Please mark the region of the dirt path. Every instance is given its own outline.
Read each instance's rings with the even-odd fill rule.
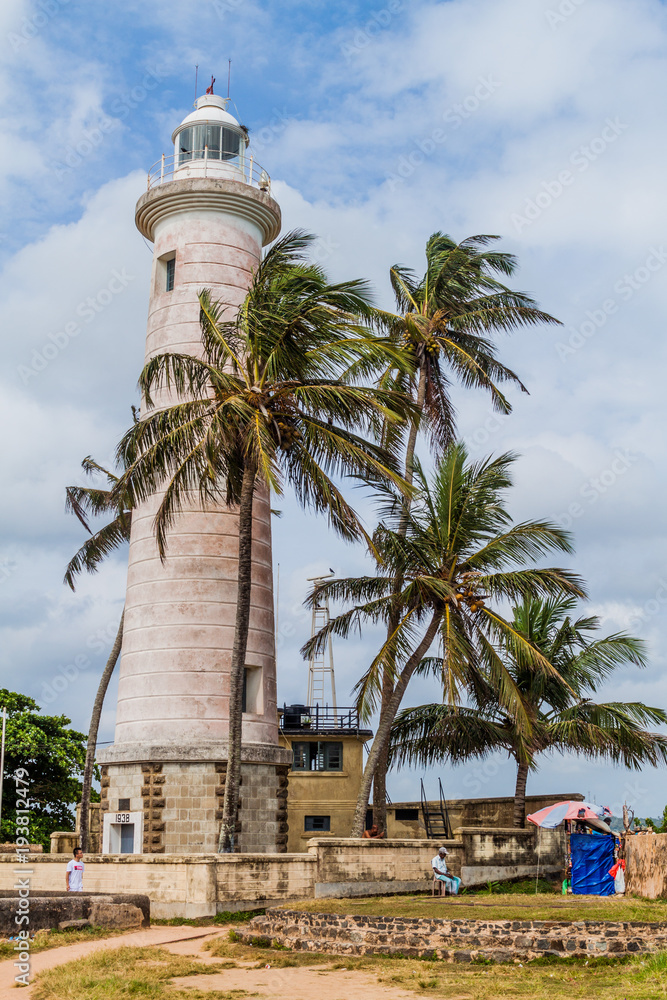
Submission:
[[[227,969],[215,974],[176,978],[171,982],[182,989],[197,988],[203,992],[217,990],[223,991],[244,990],[257,996],[257,1000],[280,997],[292,1000],[364,1000],[416,1000],[418,994],[379,983],[374,975],[357,971],[333,970],[319,967],[312,967],[245,969]]]
[[[238,962],[239,968],[222,970],[218,973],[173,978],[173,985],[185,990],[197,988],[203,992],[218,990],[222,991],[243,990],[261,1000],[277,997],[293,1000],[374,1000],[416,1000],[416,993],[380,983],[375,975],[358,971],[335,970],[323,965],[280,968],[273,967],[255,968],[256,963],[246,963]],[[216,962],[203,947],[203,941],[183,941],[168,945],[166,950],[176,954],[191,956],[202,962]],[[454,997],[450,1000],[470,1000],[469,996],[459,998]]]
[[[201,976],[176,977],[172,983],[182,989],[198,989],[203,992],[243,990],[260,1000],[287,997],[291,1000],[408,1000],[416,1000],[416,993],[380,983],[375,975],[358,971],[349,971],[320,965],[289,968],[254,968],[255,962],[238,963],[239,967]],[[221,927],[157,927],[116,937],[55,948],[34,955],[31,960],[31,980],[46,970],[103,950],[125,947],[160,946],[175,954],[192,957],[206,965],[220,962],[203,948],[205,941],[224,932]],[[17,988],[14,978],[16,971],[11,960],[0,962],[0,1000],[29,1000],[33,993],[32,986]],[[471,1000],[467,995],[453,996],[449,1000]]]
[[[220,933],[220,927],[178,927],[158,926],[146,930],[89,942],[84,942],[37,953],[31,959],[31,980],[40,973],[70,961],[86,957],[94,952],[126,946],[138,947],[174,944],[203,938]],[[32,987],[17,987],[15,981],[16,970],[11,959],[0,962],[0,1000],[15,1000],[19,997],[30,998],[32,994]]]
[[[336,970],[321,965],[290,968],[253,968],[254,962],[239,963],[239,968],[222,970],[216,974],[174,978],[173,983],[184,990],[198,988],[201,992],[243,990],[255,996],[257,1000],[288,997],[292,1000],[406,1000],[415,1000],[415,993],[380,984],[376,976],[358,971]],[[225,933],[218,927],[155,927],[148,930],[130,933],[116,937],[51,949],[34,955],[31,960],[31,979],[49,969],[103,950],[124,947],[160,946],[175,954],[193,957],[206,964],[219,962],[202,947],[209,937]],[[33,991],[31,986],[17,988],[14,978],[16,971],[11,960],[0,962],[0,1000],[29,1000]]]

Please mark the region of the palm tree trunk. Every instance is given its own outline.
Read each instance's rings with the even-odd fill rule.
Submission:
[[[376,768],[373,777],[373,823],[382,829],[386,836],[387,828],[387,803],[386,780],[388,765],[388,742],[379,756]],[[393,692],[392,678],[385,669],[382,680],[382,696],[380,717],[382,718],[387,711]]]
[[[411,423],[406,449],[405,468],[405,480],[412,486],[414,474],[414,457],[421,416],[423,412],[426,392],[426,368],[422,361],[420,365],[417,392],[417,396],[415,404],[418,411],[418,415]],[[410,499],[406,497],[406,509],[409,510],[410,506]]]
[[[387,827],[386,818],[386,780],[388,765],[388,741],[383,751],[379,756],[373,777],[373,822],[382,827],[386,834]],[[419,416],[411,422],[406,449],[404,478],[411,486],[414,478],[414,458],[419,427]],[[393,692],[393,678],[386,668],[383,672],[380,719],[387,711]],[[420,417],[423,411],[426,391],[426,368],[422,362],[419,371],[416,404]],[[404,515],[401,519],[398,529],[399,536],[404,537],[407,531],[407,517],[411,504],[411,499],[407,496],[404,500]],[[400,619],[400,609],[397,605],[390,615],[387,632],[388,639],[398,626]],[[404,582],[399,576],[394,583],[394,595],[397,599]]]
[[[108,686],[121,650],[124,621],[124,610],[123,610],[115,640],[107,662],[100,679],[93,707],[89,730],[83,779],[80,819],[80,845],[83,852],[87,853],[89,845],[89,818],[91,791],[97,740],[102,709]]]
[[[234,852],[238,809],[241,757],[242,733],[242,696],[250,613],[252,561],[252,526],[253,500],[256,476],[256,466],[250,462],[245,467],[242,485],[239,512],[238,586],[234,641],[232,653],[230,677],[228,755],[222,818],[218,849],[221,854]]]
[[[441,613],[435,612],[420,644],[408,660],[398,680],[384,714],[381,715],[375,737],[363,775],[356,806],[351,833],[352,838],[362,838],[372,781],[381,755],[388,747],[391,728],[409,681],[412,675],[434,640],[441,620]]]
[[[515,828],[522,828],[525,824],[525,807],[527,778],[529,769],[528,764],[519,762],[517,770],[517,775],[514,800],[514,811],[513,824]]]

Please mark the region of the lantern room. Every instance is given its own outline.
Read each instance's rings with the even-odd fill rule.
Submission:
[[[225,110],[229,100],[213,94],[207,94],[197,99],[195,111],[188,115],[173,133],[175,166],[194,160],[202,159],[227,161],[243,156],[249,141],[246,131],[231,114]]]

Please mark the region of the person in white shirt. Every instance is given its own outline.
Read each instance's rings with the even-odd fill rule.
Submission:
[[[448,872],[446,861],[445,859],[448,851],[442,846],[432,861],[432,867],[435,877],[444,884],[445,894],[449,891],[452,894],[457,895],[461,879]]]
[[[66,887],[67,891],[83,891],[83,882],[84,864],[82,860],[83,853],[80,848],[75,848],[73,852],[73,859],[68,863],[66,871]]]

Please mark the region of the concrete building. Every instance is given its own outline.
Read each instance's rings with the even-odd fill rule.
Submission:
[[[156,496],[133,512],[125,616],[114,744],[97,755],[102,767],[102,836],[104,853],[209,853],[217,849],[227,757],[229,680],[237,591],[238,517],[223,505],[204,510],[196,500],[178,517],[169,537],[167,560],[161,563],[153,534],[153,520],[160,498]],[[280,208],[270,195],[270,177],[254,162],[245,130],[226,110],[227,100],[207,93],[173,133],[174,154],[159,161],[148,177],[148,188],[136,205],[136,226],[154,246],[145,358],[170,350],[195,355],[201,351],[198,292],[205,287],[228,307],[224,318],[232,317],[243,299],[264,246],[280,233]],[[251,622],[247,654],[241,785],[241,819],[237,845],[241,851],[268,852],[286,850],[286,791],[289,754],[278,745],[270,511],[267,497],[259,494],[255,501]]]
[[[356,708],[321,708],[317,705],[312,707],[291,706],[283,711],[280,718],[280,743],[289,749],[291,758],[289,777],[287,851],[293,854],[304,851],[309,840],[314,837],[349,838],[364,766],[363,744],[372,737],[372,731],[361,726]]]

